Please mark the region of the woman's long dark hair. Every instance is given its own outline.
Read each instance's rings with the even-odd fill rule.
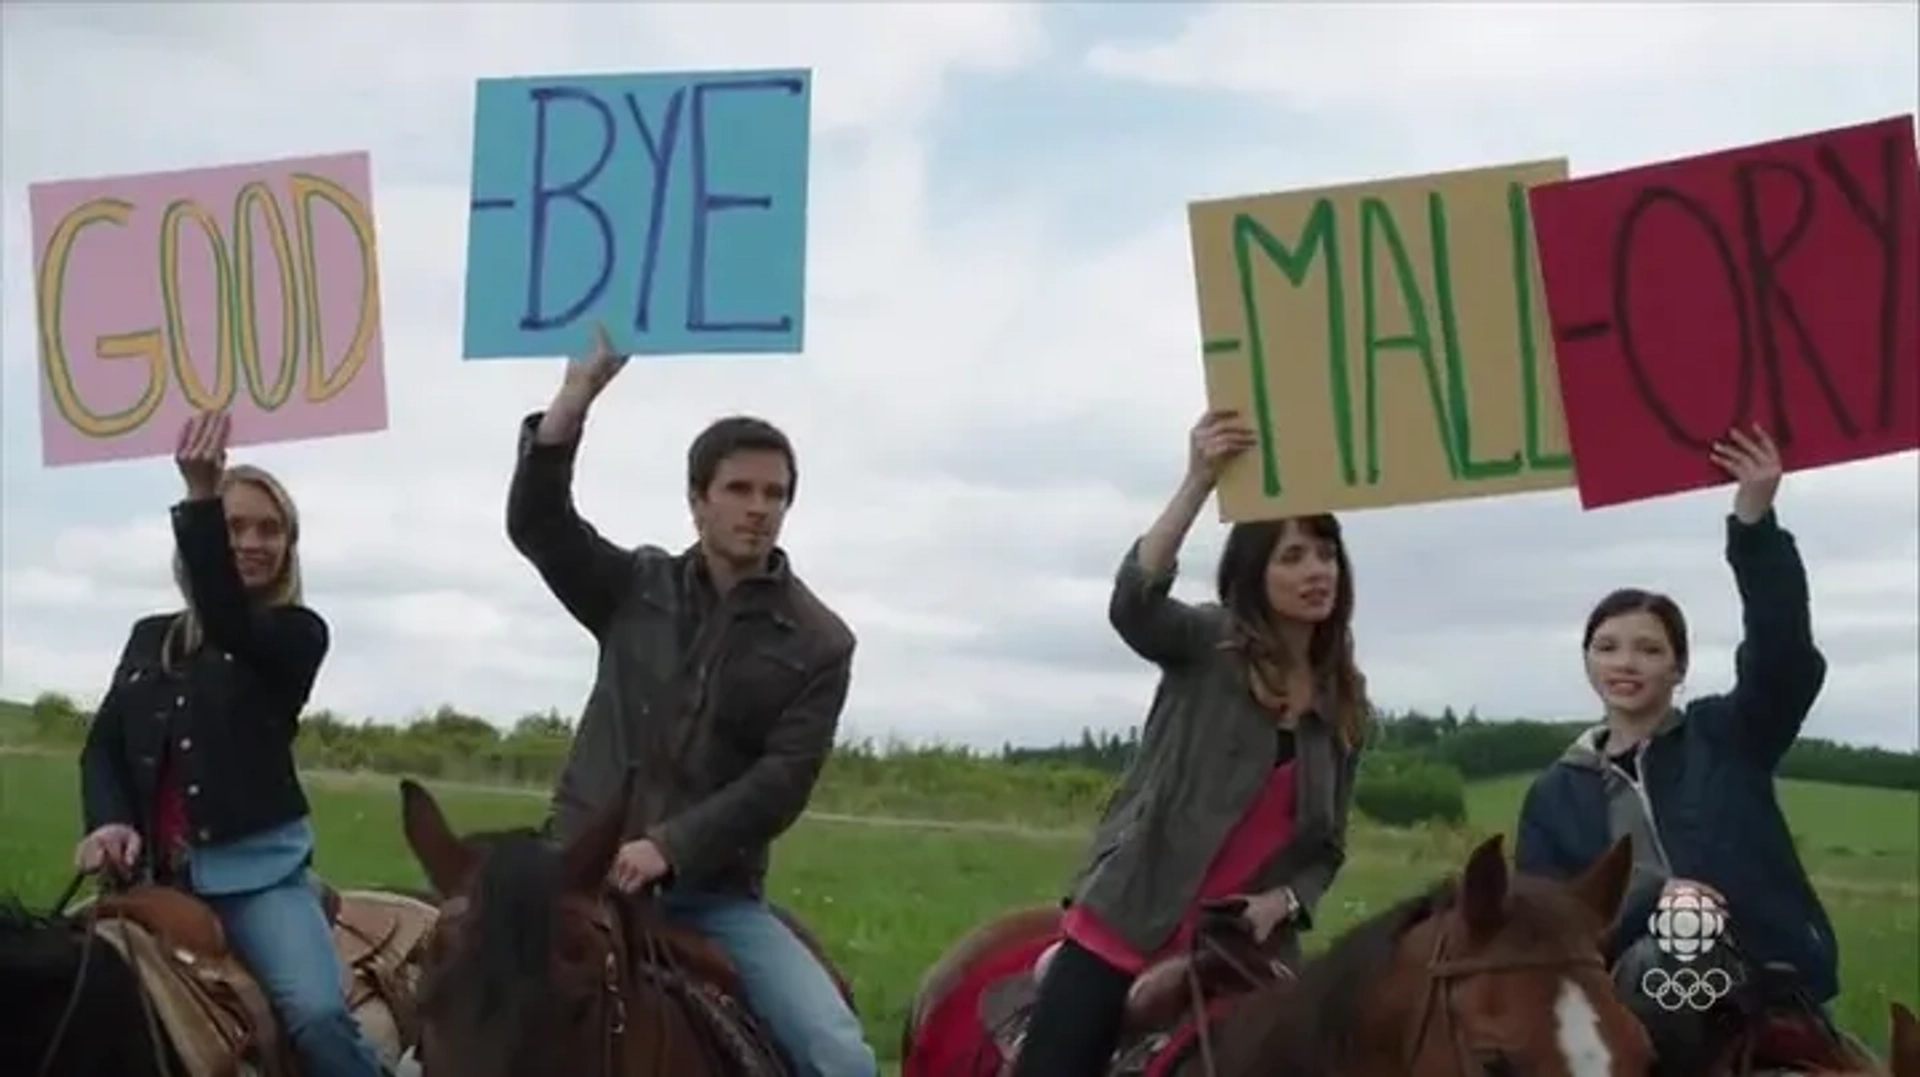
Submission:
[[[1343,748],[1355,752],[1365,740],[1371,712],[1364,676],[1356,665],[1351,624],[1354,606],[1354,574],[1337,519],[1331,513],[1237,524],[1230,531],[1216,574],[1219,600],[1233,618],[1233,639],[1227,644],[1245,653],[1254,676],[1266,682],[1277,694],[1284,694],[1294,658],[1277,638],[1265,582],[1268,563],[1290,525],[1296,525],[1309,537],[1332,544],[1339,569],[1333,608],[1327,618],[1313,628],[1308,658],[1316,682],[1325,682],[1331,690],[1333,714],[1329,715]]]

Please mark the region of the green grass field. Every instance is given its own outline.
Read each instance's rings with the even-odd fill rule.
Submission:
[[[771,893],[800,913],[821,935],[855,984],[873,1043],[886,1059],[897,1053],[901,1021],[920,975],[952,941],[978,922],[1013,905],[1054,900],[1082,850],[1082,836],[1073,832],[992,830],[809,819],[794,829],[777,848]],[[1837,925],[1844,953],[1841,1020],[1884,1051],[1888,1001],[1920,1002],[1920,795],[1791,783],[1781,785],[1805,857]],[[1454,867],[1483,833],[1511,826],[1525,782],[1508,780],[1474,786],[1469,832],[1356,830],[1352,859],[1323,913],[1318,942]],[[0,892],[13,891],[31,903],[49,903],[68,879],[70,848],[77,837],[76,772],[71,756],[0,755]],[[422,884],[399,830],[397,781],[389,777],[314,775],[307,779],[321,836],[323,874],[342,885]],[[542,813],[543,799],[528,791],[435,787],[436,794],[459,830],[535,823]]]

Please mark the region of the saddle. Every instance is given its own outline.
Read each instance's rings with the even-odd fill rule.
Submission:
[[[1201,1003],[1210,1014],[1218,1003],[1253,988],[1247,975],[1276,975],[1284,969],[1249,938],[1217,923],[1201,928],[1212,944],[1155,961],[1134,978],[1125,999],[1121,1037],[1108,1071],[1113,1077],[1142,1073],[1174,1039],[1174,1034],[1194,1016],[1193,985],[1199,986]],[[1040,953],[1028,974],[1010,976],[981,993],[980,1020],[1000,1048],[1003,1065],[1010,1068],[1024,1039],[1027,1022],[1040,985],[1063,942],[1055,941]]]
[[[113,947],[136,975],[152,1011],[190,1077],[301,1077],[297,1060],[264,991],[229,944],[218,917],[208,905],[190,893],[160,885],[144,884],[100,897],[81,909],[98,939]],[[350,1010],[391,1069],[418,1040],[413,1003],[422,948],[438,914],[433,906],[404,896],[373,891],[338,892],[322,884],[323,902],[344,976],[342,986]]]
[[[689,1018],[697,1022],[708,1038],[709,1046],[726,1057],[725,1071],[745,1077],[779,1077],[787,1072],[783,1057],[760,1018],[747,1006],[738,971],[722,949],[704,934],[642,913],[628,927],[630,954],[640,974],[678,1001]],[[798,937],[830,975],[850,1007],[853,1003],[851,988],[808,929],[784,908],[768,903],[775,915]]]

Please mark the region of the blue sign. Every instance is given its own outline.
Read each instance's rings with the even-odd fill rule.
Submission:
[[[765,71],[483,79],[477,88],[463,342],[465,359],[583,355],[591,345],[595,321],[603,323],[616,348],[628,354],[798,353],[803,346],[810,109],[810,71]]]

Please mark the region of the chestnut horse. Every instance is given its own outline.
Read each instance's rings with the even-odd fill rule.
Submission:
[[[606,874],[617,853],[635,779],[630,773],[620,798],[572,842],[561,847],[533,829],[456,836],[430,792],[412,781],[401,782],[404,836],[442,903],[440,920],[428,945],[419,993],[420,1061],[424,1077],[545,1077],[776,1077],[787,1072],[786,1063],[741,1000],[737,974],[725,956],[701,935],[668,923],[645,897],[625,898],[606,889]],[[786,922],[819,955],[816,941],[790,917]],[[846,983],[821,956],[845,994]]]
[[[1602,959],[1600,943],[1622,900],[1631,870],[1630,848],[1621,841],[1579,878],[1565,884],[1511,874],[1497,835],[1474,849],[1458,879],[1448,879],[1350,929],[1297,973],[1236,995],[1216,993],[1206,1015],[1196,1020],[1199,1003],[1162,1027],[1140,1027],[1133,999],[1129,1006],[1130,1031],[1108,1072],[1156,1077],[1254,1077],[1272,1074],[1320,1077],[1408,1077],[1522,1073],[1578,1077],[1639,1077],[1653,1057],[1645,1031],[1618,998]],[[1023,910],[970,934],[930,970],[910,1011],[903,1039],[903,1077],[991,1077],[1006,1070],[1010,1051],[976,1011],[1000,982],[1031,976],[1030,961],[1008,960],[1008,954],[1034,955],[1058,934],[1053,910]]]

